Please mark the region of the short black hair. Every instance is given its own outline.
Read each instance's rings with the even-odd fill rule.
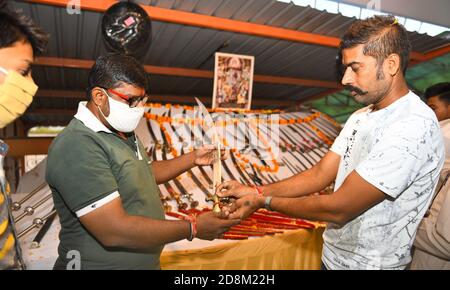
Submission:
[[[398,23],[395,17],[391,15],[383,16],[377,16],[379,15],[363,20],[357,20],[349,27],[342,40],[339,47],[339,54],[342,55],[342,50],[348,48],[352,48],[358,45],[364,45],[363,50],[364,55],[367,55],[375,57],[380,65],[391,53],[399,54],[400,58],[403,75],[405,75],[409,62],[409,58],[411,50],[411,46],[406,29],[402,25]]]
[[[0,48],[5,48],[11,46],[18,41],[24,41],[30,43],[32,47],[34,56],[39,55],[43,53],[47,45],[49,37],[34,21],[19,11],[15,11],[11,10],[6,7],[6,1],[0,0]]]
[[[91,98],[91,92],[95,87],[99,87],[107,89],[113,89],[119,87],[121,84],[126,83],[137,87],[144,88],[147,92],[148,86],[148,78],[144,68],[133,56],[118,53],[111,53],[99,57],[89,72],[88,80],[87,97],[89,101]]]
[[[450,82],[441,82],[443,83],[438,83],[426,89],[424,96],[424,97],[427,101],[429,98],[437,96],[440,100],[445,102],[446,104],[450,104]]]

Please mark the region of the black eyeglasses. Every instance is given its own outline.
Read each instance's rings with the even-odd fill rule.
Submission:
[[[128,102],[130,108],[134,108],[134,107],[138,106],[139,103],[143,102],[144,104],[148,101],[149,97],[146,93],[144,96],[139,96],[131,97],[124,94],[118,92],[112,89],[104,89],[106,90],[110,93],[114,94]]]

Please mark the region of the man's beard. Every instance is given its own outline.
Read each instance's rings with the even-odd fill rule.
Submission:
[[[387,89],[378,90],[373,92],[365,91],[357,87],[350,85],[346,85],[345,88],[348,91],[356,93],[355,95],[352,95],[355,101],[366,106],[371,104],[375,104],[382,100],[385,96],[387,92]]]
[[[356,102],[360,103],[366,106],[380,102],[386,95],[388,91],[387,87],[380,89],[370,93],[359,88],[351,85],[347,85],[346,84],[345,89],[351,92],[355,92],[356,94],[357,95],[352,95]],[[383,81],[385,80],[385,76],[383,70],[382,65],[379,63],[377,67],[377,71],[376,75],[377,81]]]

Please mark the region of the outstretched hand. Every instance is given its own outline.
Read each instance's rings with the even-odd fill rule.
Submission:
[[[234,202],[222,207],[222,210],[225,216],[228,216],[229,219],[239,219],[243,220],[245,219],[254,212],[263,206],[264,202],[264,198],[255,194],[250,194],[242,197],[238,199]]]
[[[223,207],[222,210],[230,219],[244,219],[264,205],[264,198],[261,196],[259,196],[256,189],[252,187],[240,184],[238,181],[232,180],[220,184],[217,188],[216,194],[221,198],[226,197],[233,198],[237,199],[235,201]]]
[[[212,165],[214,162],[216,157],[216,153],[217,149],[212,145],[206,145],[200,148],[199,148],[194,151],[194,161],[195,165],[199,166]],[[221,160],[226,160],[229,156],[229,151],[225,149],[221,149]]]
[[[205,240],[213,240],[219,237],[229,230],[233,226],[238,225],[241,221],[240,219],[230,218],[226,219],[227,215],[223,212],[216,214],[212,212],[208,212],[200,214],[197,218],[197,238]]]
[[[256,192],[255,188],[248,186],[242,184],[235,180],[231,180],[223,183],[218,186],[216,190],[216,194],[221,198],[225,197],[236,198],[238,199],[247,195],[251,194],[255,194]]]

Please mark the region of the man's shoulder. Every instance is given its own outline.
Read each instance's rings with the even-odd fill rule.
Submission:
[[[388,112],[391,116],[385,119],[390,122],[390,127],[389,125],[386,127],[393,128],[402,128],[408,130],[409,129],[413,131],[422,130],[435,130],[439,129],[439,125],[436,117],[433,111],[414,93],[410,92],[405,98],[401,105],[396,108],[394,112]]]
[[[370,112],[373,106],[372,105],[368,105],[370,106],[367,106],[357,110],[351,114],[345,123],[344,128],[346,128],[353,127],[361,118],[369,112]]]
[[[429,120],[437,124],[437,119],[435,114],[431,108],[422,100],[415,94],[411,92],[405,97],[407,97],[407,101],[405,105],[407,107],[403,109],[410,114],[406,115],[413,120]]]
[[[94,144],[97,142],[94,142],[96,133],[89,129],[80,121],[75,118],[71,120],[71,121],[67,127],[62,130],[60,134],[55,138],[50,146],[48,154],[50,156],[59,152],[63,154],[65,150],[71,149],[71,150],[84,147],[88,147],[92,144]]]
[[[438,123],[432,116],[428,116],[425,114],[414,113],[394,120],[390,123],[385,125],[382,131],[386,133],[389,132],[393,135],[400,137],[404,136],[405,137],[409,136],[418,138],[423,137],[427,139],[438,135],[433,133],[440,132],[440,129]]]
[[[101,139],[93,131],[86,128],[82,122],[74,118],[64,130],[54,139],[49,148],[47,159],[47,168],[46,172],[47,180],[50,184],[53,177],[51,176],[63,176],[69,172],[74,172],[78,170],[79,166],[83,166],[99,156],[105,156],[105,146]]]

